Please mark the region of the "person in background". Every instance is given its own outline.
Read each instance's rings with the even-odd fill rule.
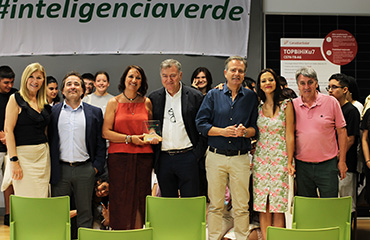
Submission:
[[[103,115],[105,114],[105,110],[108,102],[113,96],[107,92],[107,90],[110,84],[109,77],[108,73],[104,71],[100,71],[95,74],[94,80],[95,78],[94,84],[95,88],[95,92],[87,96],[83,99],[83,101],[97,107],[101,108]]]
[[[26,67],[22,75],[20,91],[10,96],[6,109],[5,120],[5,130],[6,142],[10,163],[6,168],[10,167],[12,182],[14,189],[14,194],[20,196],[45,198],[49,196],[50,164],[49,146],[47,140],[46,129],[50,121],[50,115],[51,107],[47,104],[46,89],[46,76],[44,68],[38,63],[32,63]],[[2,186],[3,189],[9,186]]]
[[[352,105],[356,107],[360,113],[360,115],[362,114],[364,107],[358,100],[359,100],[359,91],[357,83],[354,77],[350,76],[347,76],[348,82],[349,80],[348,90],[348,94],[346,94],[346,97],[349,102],[353,104]]]
[[[245,77],[243,83],[242,82],[243,87],[247,87],[246,88],[256,92],[255,88],[256,84],[256,81],[253,79],[249,77]]]
[[[212,81],[212,76],[208,69],[204,67],[198,67],[193,73],[191,78],[192,82],[192,87],[193,87],[201,91],[204,96],[205,96],[212,87],[213,79]],[[199,195],[203,196],[207,196],[208,186],[206,175],[205,162],[205,156],[203,156],[199,161]]]
[[[338,153],[345,153],[347,150],[347,142],[346,123],[342,111],[338,102],[335,98],[319,93],[317,89],[318,85],[318,81],[316,71],[310,67],[304,67],[296,71],[295,75],[298,88],[300,92],[300,97],[293,99],[296,121],[295,135],[296,139],[295,150],[297,193],[299,196],[312,197],[318,197],[318,191],[321,198],[338,197],[338,174],[340,174],[340,179],[344,179],[347,171],[346,158],[346,154],[339,154],[339,162],[338,159]]]
[[[257,125],[260,133],[258,138],[257,145],[253,160],[253,194],[254,210],[259,212],[260,225],[263,239],[267,238],[267,226],[285,227],[285,218],[284,213],[288,211],[288,201],[289,183],[288,174],[294,175],[295,170],[293,166],[294,143],[294,112],[292,103],[290,99],[284,99],[281,93],[282,91],[277,75],[272,69],[267,68],[261,71],[258,77],[257,84],[257,94],[263,103],[259,105],[258,109],[259,115],[257,121]]]
[[[94,79],[95,79],[93,74],[89,73],[84,73],[82,76],[86,89],[85,96],[89,95],[94,92],[95,89],[94,84]]]
[[[197,67],[199,68],[195,69],[192,75],[191,79],[192,83],[192,87],[196,88],[197,89],[202,92],[203,95],[206,95],[208,91],[212,88],[212,82],[213,84],[212,76],[210,72],[207,68],[203,67]]]
[[[141,67],[134,65],[130,65],[124,71],[120,81],[119,88],[121,94],[109,100],[106,111],[103,128],[103,137],[109,141],[108,156],[109,188],[110,188],[109,205],[109,221],[110,227],[114,230],[125,230],[142,228],[145,220],[145,212],[146,196],[151,194],[151,176],[153,164],[153,151],[150,144],[155,144],[159,143],[159,137],[148,141],[144,140],[144,123],[152,119],[152,104],[149,98],[145,97],[148,86],[146,75]]]
[[[335,97],[338,101],[340,105],[346,122],[347,138],[347,147],[346,152],[342,153],[346,155],[346,163],[348,170],[345,178],[339,181],[339,191],[340,197],[348,196],[352,196],[352,213],[356,211],[357,181],[357,151],[358,141],[360,134],[360,114],[358,110],[352,103],[348,101],[348,95],[350,95],[349,89],[350,81],[346,75],[339,73],[332,75],[329,79],[329,84],[326,90],[328,91],[329,95]]]
[[[365,185],[366,192],[365,190],[365,199],[368,204],[370,204],[370,143],[369,139],[370,123],[370,109],[368,109],[364,115],[361,124],[361,130],[363,130],[362,139],[361,138],[362,145],[362,149],[364,157],[364,170],[366,182]]]
[[[210,201],[209,212],[208,210],[209,236],[209,240],[218,240],[223,237],[222,222],[222,212],[224,208],[226,186],[228,185],[231,192],[233,209],[234,209],[234,230],[236,235],[236,239],[246,239],[248,234],[249,226],[249,212],[248,207],[249,196],[250,162],[248,153],[251,149],[251,143],[250,138],[256,135],[258,130],[256,123],[258,114],[257,110],[258,100],[256,94],[252,91],[242,86],[247,68],[247,63],[245,59],[239,56],[231,56],[225,62],[224,71],[224,75],[226,79],[222,90],[216,89],[210,90],[204,99],[196,117],[196,125],[198,130],[204,137],[208,137],[208,144],[209,146],[206,157],[206,166],[208,185],[208,194]]]
[[[1,66],[0,69],[0,168],[1,166],[0,173],[0,177],[1,183],[3,180],[3,173],[5,169],[5,159],[7,152],[6,143],[6,139],[4,130],[5,112],[6,106],[8,102],[11,95],[17,91],[17,89],[13,88],[15,75],[14,71],[8,66]],[[4,220],[4,225],[9,226],[9,196],[15,192],[11,183],[8,188],[3,190],[4,192],[5,211]]]
[[[279,77],[278,75],[278,80],[282,89],[289,87],[288,86],[288,85],[287,81],[285,77],[280,75]]]
[[[290,88],[286,88],[288,87],[284,88],[283,88],[281,93],[284,98],[287,99],[293,99],[298,97],[294,91],[295,90],[293,90]]]
[[[50,106],[54,106],[56,104],[60,102],[60,98],[58,94],[58,84],[56,79],[52,76],[47,76],[47,89],[46,94],[47,96],[47,100]]]

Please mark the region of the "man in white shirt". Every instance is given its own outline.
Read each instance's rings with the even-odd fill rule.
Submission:
[[[167,59],[161,63],[161,78],[163,87],[152,92],[149,96],[153,106],[153,120],[159,120],[163,139],[162,143],[153,147],[155,156],[154,163],[161,193],[163,197],[178,197],[180,192],[181,197],[193,197],[199,195],[199,179],[198,160],[205,154],[206,144],[205,138],[201,136],[196,129],[195,122],[195,118],[204,96],[198,91],[181,83],[182,74],[180,61],[172,59]]]

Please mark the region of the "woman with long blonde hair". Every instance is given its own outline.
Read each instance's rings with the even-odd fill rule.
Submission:
[[[10,164],[10,176],[14,189],[15,195],[33,197],[48,197],[48,188],[50,177],[50,164],[49,147],[47,142],[46,129],[50,119],[50,107],[47,102],[46,91],[46,74],[44,68],[38,63],[32,63],[26,67],[22,75],[20,91],[13,94],[10,98],[6,108],[6,115],[4,127],[6,136],[6,142]],[[11,181],[7,181],[9,185]]]

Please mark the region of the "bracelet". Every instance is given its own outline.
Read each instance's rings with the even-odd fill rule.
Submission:
[[[131,136],[127,135],[126,135],[125,139],[125,143],[128,144],[129,142],[129,137]]]

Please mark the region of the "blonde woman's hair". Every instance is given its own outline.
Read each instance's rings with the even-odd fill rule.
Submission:
[[[23,72],[21,79],[20,94],[26,102],[30,102],[30,98],[28,89],[27,88],[27,82],[29,78],[34,72],[39,71],[43,74],[44,81],[41,87],[37,93],[36,98],[37,104],[39,109],[42,110],[47,103],[46,90],[46,74],[44,68],[41,64],[37,63],[32,63],[27,66]]]

